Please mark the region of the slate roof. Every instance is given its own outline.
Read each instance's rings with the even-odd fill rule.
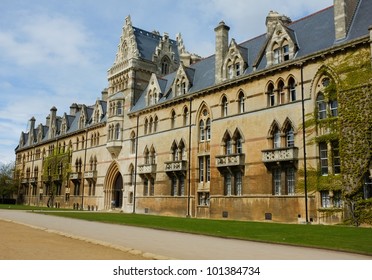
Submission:
[[[139,51],[141,58],[151,61],[152,61],[152,55],[154,54],[155,50],[162,38],[163,37],[159,35],[152,32],[149,32],[136,27],[133,27],[134,33],[136,39],[137,47]],[[179,57],[177,43],[175,40],[169,39],[170,43],[172,46],[172,51],[174,52],[176,61],[179,61]]]
[[[361,0],[358,5],[347,36],[346,38],[339,42],[335,42],[334,11],[334,7],[332,6],[293,22],[287,25],[286,29],[292,39],[297,44],[298,48],[295,58],[301,58],[326,49],[341,43],[345,43],[351,40],[368,35],[368,27],[372,25],[372,1],[368,0]],[[267,69],[267,64],[265,52],[265,45],[267,41],[266,33],[237,45],[244,52],[241,52],[248,64],[248,66],[243,75],[249,75],[255,72],[252,66],[256,66],[256,71]],[[187,69],[193,69],[193,78],[192,85],[187,94],[191,94],[215,85],[215,56],[213,55],[191,65]],[[171,91],[171,86],[175,78],[175,72],[161,78],[168,82],[162,97],[157,104],[165,102],[173,98],[173,94],[166,91]],[[146,89],[130,112],[135,112],[146,108],[145,99]]]

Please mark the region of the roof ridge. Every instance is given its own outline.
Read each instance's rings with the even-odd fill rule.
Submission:
[[[292,25],[301,21],[309,18],[325,11],[329,9],[334,7],[334,5],[330,5],[332,6],[327,7],[313,13],[296,20],[291,22],[291,23],[288,24],[288,26]]]

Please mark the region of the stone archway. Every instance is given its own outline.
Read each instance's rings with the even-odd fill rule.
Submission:
[[[104,208],[106,209],[117,208],[122,208],[123,204],[123,194],[124,190],[123,183],[123,178],[121,173],[119,170],[119,165],[115,162],[113,162],[110,166],[107,172],[104,185],[104,196],[105,194],[104,203]]]
[[[112,206],[115,208],[122,208],[123,204],[123,181],[121,173],[119,172],[115,180],[112,190]]]

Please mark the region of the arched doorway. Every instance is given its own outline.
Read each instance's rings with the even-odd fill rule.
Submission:
[[[116,208],[120,208],[122,207],[123,199],[123,181],[121,173],[119,172],[116,177],[113,187],[113,191],[112,196],[113,200],[112,201],[112,206]]]
[[[108,169],[105,180],[104,185],[104,209],[120,208],[124,207],[123,206],[123,197],[124,191],[123,176],[119,170],[119,166],[117,162],[113,161]]]

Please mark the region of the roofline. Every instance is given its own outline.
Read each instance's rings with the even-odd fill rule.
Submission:
[[[367,35],[360,37],[346,43],[342,44],[338,44],[326,49],[313,53],[309,55],[292,60],[288,62],[277,65],[242,76],[238,78],[214,85],[200,90],[195,92],[185,94],[175,98],[150,106],[144,108],[133,112],[129,112],[127,116],[131,117],[144,114],[149,111],[151,111],[161,107],[167,106],[174,103],[186,100],[192,100],[194,97],[212,92],[228,86],[234,84],[240,83],[257,77],[277,70],[283,68],[287,68],[291,66],[297,66],[302,65],[308,62],[308,61],[316,59],[325,55],[331,53],[338,51],[342,51],[346,48],[351,48],[358,44],[370,43],[369,33]]]

